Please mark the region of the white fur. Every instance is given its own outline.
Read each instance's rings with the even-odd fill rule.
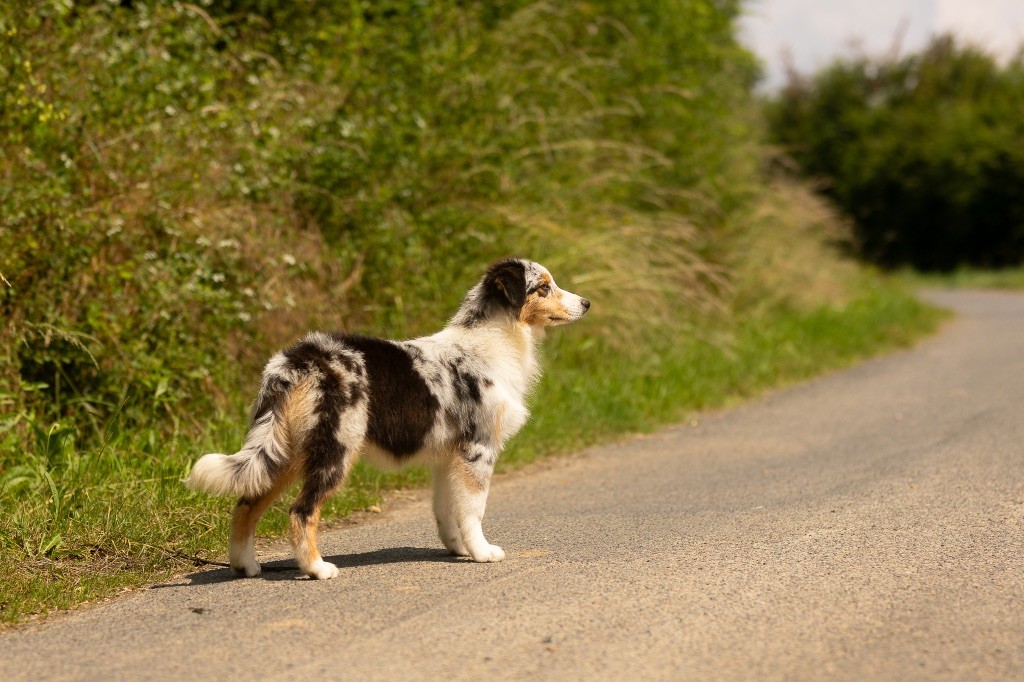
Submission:
[[[269,489],[273,483],[265,467],[261,466],[256,456],[262,448],[274,461],[283,462],[288,458],[287,434],[283,425],[278,423],[272,411],[252,425],[242,449],[234,455],[215,453],[205,455],[198,460],[185,480],[185,484],[193,490],[203,490],[220,495],[255,496]],[[239,461],[244,462],[240,469],[234,463]]]

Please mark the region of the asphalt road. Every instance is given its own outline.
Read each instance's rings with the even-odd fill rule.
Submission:
[[[1024,295],[958,292],[931,295],[961,314],[943,333],[916,348],[780,392],[731,411],[701,415],[700,420],[495,481],[484,529],[510,557],[500,564],[476,564],[450,559],[439,549],[426,496],[390,504],[374,520],[321,534],[323,554],[342,569],[340,578],[325,582],[299,580],[291,570],[268,571],[255,580],[231,580],[225,568],[198,572],[95,608],[0,634],[0,679],[301,679],[495,678],[702,679],[1024,679]],[[286,548],[276,547],[270,555],[285,559]]]

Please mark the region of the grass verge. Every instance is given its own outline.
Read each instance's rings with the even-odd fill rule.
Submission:
[[[739,313],[731,321],[648,339],[643,353],[625,352],[606,336],[591,336],[582,343],[570,343],[568,335],[587,335],[586,323],[553,333],[546,343],[546,376],[537,393],[557,409],[539,410],[502,457],[500,469],[508,470],[547,455],[575,450],[628,433],[643,432],[680,419],[696,410],[725,405],[771,388],[845,366],[870,355],[905,346],[934,329],[944,314],[914,299],[898,282],[866,284],[843,304],[805,308],[782,305]],[[231,501],[192,494],[179,483],[188,462],[204,451],[220,451],[241,439],[246,424],[240,414],[217,417],[199,442],[185,432],[164,441],[157,432],[118,432],[116,420],[108,428],[103,446],[80,452],[59,428],[36,429],[36,451],[27,456],[16,480],[9,475],[5,496],[20,488],[37,490],[39,494],[22,496],[0,523],[0,622],[11,624],[41,613],[71,607],[188,570],[194,565],[186,556],[221,557],[226,541]],[[345,489],[330,502],[324,516],[333,519],[378,503],[384,490],[424,485],[428,476],[421,470],[384,475],[358,465]],[[287,496],[269,511],[260,527],[260,535],[281,535],[287,524]]]
[[[948,273],[923,273],[910,270],[901,273],[902,278],[908,286],[917,287],[950,288],[1007,289],[1024,289],[1024,267],[995,270],[963,267]]]

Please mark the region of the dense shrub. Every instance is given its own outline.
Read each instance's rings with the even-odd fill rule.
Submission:
[[[596,304],[580,327],[548,338],[544,400],[559,409],[539,409],[501,461],[521,462],[674,419],[694,409],[849,360],[928,321],[909,299],[862,285],[872,280],[825,245],[840,235],[832,209],[792,182],[771,182],[759,173],[763,150],[749,91],[755,64],[733,38],[736,0],[473,1],[427,0],[14,0],[0,3],[0,571],[0,622],[98,597],[184,567],[187,554],[219,552],[227,531],[226,501],[190,492],[179,481],[198,454],[242,442],[245,409],[268,353],[315,326],[405,336],[435,330],[488,261],[511,252],[537,258]],[[357,465],[345,493],[332,498],[326,516],[377,503],[381,487],[422,483],[426,473],[376,474]],[[265,516],[260,529],[281,533],[289,526],[286,502]]]
[[[648,328],[680,319],[680,311],[715,296],[723,278],[715,232],[757,181],[746,158],[754,135],[742,118],[754,64],[732,35],[738,3],[713,0],[612,0],[568,3],[389,0],[385,2],[236,0],[229,2],[17,2],[0,7],[0,361],[0,443],[16,461],[39,426],[58,422],[82,444],[100,444],[112,428],[170,430],[206,422],[218,411],[238,411],[267,352],[311,326],[347,327],[398,335],[418,334],[439,324],[487,260],[512,252],[537,255],[586,281],[595,296],[644,295],[652,314]],[[647,328],[606,317],[605,324],[641,334]]]
[[[769,108],[772,133],[807,174],[820,178],[822,189],[854,218],[858,248],[865,257],[887,266],[910,264],[923,269],[950,269],[960,263],[984,266],[1008,266],[1024,262],[1024,139],[1024,55],[1002,67],[984,52],[941,36],[920,53],[901,58],[841,60],[810,78],[794,78]]]

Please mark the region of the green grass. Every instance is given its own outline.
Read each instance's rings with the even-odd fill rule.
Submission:
[[[756,64],[734,37],[739,0],[532,0],[470,1],[236,0],[230,3],[41,3],[19,0],[0,4],[0,178],[0,286],[0,620],[6,622],[88,601],[189,568],[185,555],[218,556],[224,549],[230,501],[189,493],[179,481],[196,456],[238,446],[260,367],[274,350],[314,327],[405,337],[434,331],[489,261],[513,253],[542,260],[566,287],[596,301],[585,321],[548,339],[544,406],[504,454],[503,468],[680,419],[691,410],[727,403],[906,342],[935,323],[934,314],[828,247],[847,238],[841,219],[803,186],[771,174],[751,87]],[[335,517],[376,503],[384,489],[424,484],[423,471],[388,476],[360,468],[326,511]],[[285,527],[284,502],[268,515],[260,532],[276,535]]]
[[[923,273],[909,270],[901,273],[901,277],[911,286],[918,287],[995,289],[1019,289],[1024,288],[1024,267],[994,270],[962,267],[949,273]]]
[[[199,442],[185,433],[164,440],[157,431],[132,433],[111,428],[102,447],[79,451],[60,429],[36,430],[36,448],[16,477],[8,473],[0,504],[8,512],[0,520],[0,621],[14,623],[32,614],[67,608],[191,569],[189,554],[212,558],[224,555],[231,501],[194,494],[179,483],[190,462],[203,452],[228,450],[242,439],[245,424],[242,412],[218,417]],[[511,469],[550,454],[569,452],[628,433],[643,432],[681,419],[696,410],[720,406],[894,348],[904,347],[934,328],[943,314],[921,303],[893,284],[869,286],[844,305],[801,310],[780,306],[768,311],[737,316],[732,324],[720,323],[684,334],[649,339],[642,353],[627,351],[606,337],[592,335],[585,322],[552,333],[546,343],[546,376],[537,392],[548,409],[539,410],[503,455],[499,469]],[[380,502],[383,490],[424,485],[428,477],[422,470],[386,475],[358,465],[345,489],[329,502],[325,517],[335,518]],[[279,536],[287,526],[287,495],[267,513],[259,535]],[[573,337],[583,337],[583,343],[569,343]]]

